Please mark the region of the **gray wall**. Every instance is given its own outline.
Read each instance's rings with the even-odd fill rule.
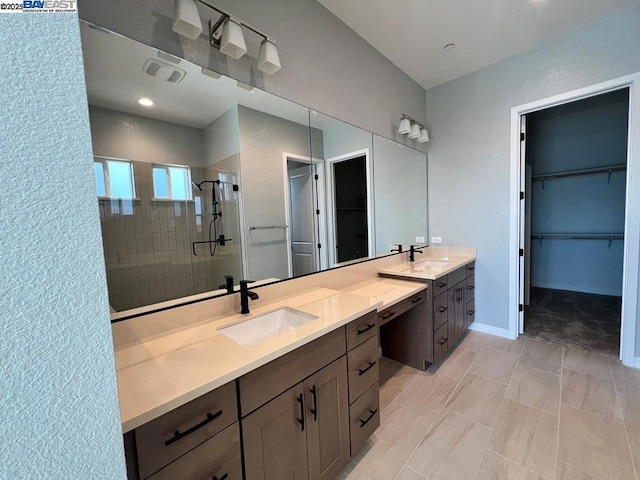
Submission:
[[[209,124],[203,130],[203,136],[205,161],[206,167],[240,153],[239,137],[238,107],[234,106]]]
[[[171,30],[174,0],[138,0],[134,2],[126,0],[80,0],[79,7],[82,18],[214,70],[361,127],[383,136],[424,148],[403,136],[396,137],[396,127],[403,112],[422,122],[425,118],[425,90],[416,83],[315,0],[218,0],[215,4],[276,39],[283,67],[281,71],[270,77],[255,68],[259,37],[246,33],[249,52],[238,61],[230,59],[208,45],[205,34],[193,41],[180,37]],[[209,8],[201,7],[201,17],[206,20],[211,16]]]
[[[533,175],[597,167],[626,164],[628,136],[628,90],[621,90],[527,115],[526,161],[532,165]],[[563,177],[532,184],[532,233],[624,233],[626,171],[616,171],[608,178],[607,172],[595,175]],[[551,239],[532,242],[531,286],[609,295],[622,295],[623,255],[623,241],[614,241],[610,246],[608,240],[584,240]]]
[[[510,140],[510,111],[511,107],[635,72],[640,71],[640,58],[637,47],[640,43],[640,5],[600,22],[587,29],[535,50],[515,56],[494,65],[429,90],[427,94],[428,123],[432,132],[429,153],[429,210],[430,234],[442,236],[444,245],[477,246],[478,258],[476,265],[477,284],[476,305],[476,321],[489,326],[508,329],[509,202],[510,174],[509,156]]]
[[[202,130],[194,128],[95,106],[89,106],[93,149],[95,156],[107,156],[132,160],[156,163],[180,164],[201,167],[205,166],[204,161]]]
[[[295,154],[305,157],[310,157],[310,131],[309,127],[245,107],[239,105],[240,145],[240,168],[241,190],[245,227],[244,241],[249,278],[255,280],[267,278],[288,278],[288,266],[287,233],[285,229],[268,229],[248,231],[251,226],[286,225],[285,185],[283,153]],[[321,143],[317,140],[314,152],[319,150]]]
[[[125,472],[108,304],[92,158],[77,15],[72,14],[1,14],[0,19],[0,59],[3,120],[0,124],[2,143],[0,163],[0,270],[3,305],[0,315],[0,365],[2,417],[0,424],[0,478],[14,480],[40,478],[59,479],[126,479]]]

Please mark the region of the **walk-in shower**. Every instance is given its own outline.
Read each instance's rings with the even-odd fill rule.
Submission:
[[[194,256],[197,256],[196,247],[197,244],[208,244],[210,256],[214,257],[218,245],[225,246],[226,242],[231,241],[231,238],[226,238],[224,234],[218,232],[219,221],[223,214],[219,207],[218,196],[216,190],[222,184],[226,184],[229,182],[224,182],[219,179],[214,180],[204,180],[198,183],[196,182],[192,182],[193,187],[204,193],[203,184],[211,184],[211,193],[212,218],[209,224],[208,235],[208,240],[192,242],[192,251]],[[238,185],[232,183],[233,191],[238,191]]]

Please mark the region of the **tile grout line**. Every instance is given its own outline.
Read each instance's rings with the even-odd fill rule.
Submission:
[[[627,422],[622,407],[622,403],[620,400],[620,393],[618,392],[617,385],[614,378],[613,371],[613,367],[610,361],[609,363],[609,368],[611,372],[614,389],[614,393],[616,398],[622,419],[622,423],[625,434],[625,438],[627,443],[628,451],[630,459],[635,476],[637,480],[640,479],[639,473],[637,468],[631,445],[630,439],[627,426]]]
[[[523,351],[526,346],[527,339],[525,339],[522,348],[519,353],[508,383],[507,384],[507,390],[511,382],[514,374],[517,367],[520,363],[521,356]],[[495,425],[491,430],[491,434],[485,448],[485,454],[483,455],[483,459],[487,451],[491,451],[493,453],[498,453],[490,450],[489,445],[493,436],[495,432]],[[500,407],[498,410],[498,414],[496,417],[496,424],[503,409],[506,397],[506,389],[501,402]],[[478,479],[477,478],[482,461],[477,469],[475,474],[474,479]],[[511,462],[526,468],[528,467],[517,463],[510,460]]]
[[[431,430],[447,404],[451,399],[451,398],[458,388],[463,379],[466,375],[474,362],[471,362],[464,372],[460,379],[459,379],[449,395],[447,397],[442,406],[434,417],[434,419],[420,439],[412,450],[410,455],[407,458],[407,460],[403,466],[404,467],[412,468],[406,463],[411,460],[416,451]],[[478,352],[474,352],[477,358]]]
[[[564,368],[565,354],[566,352],[565,347],[561,347],[562,349],[562,353],[560,373],[560,388],[558,402],[557,426],[556,433],[556,445],[554,463],[554,478],[557,478],[558,472],[559,454],[560,432],[561,416],[561,412],[563,389]]]
[[[548,479],[542,475],[536,472],[530,468],[522,465],[495,451],[487,447],[486,450],[487,451],[506,460],[506,461],[522,468],[546,480],[554,480],[552,479]]]

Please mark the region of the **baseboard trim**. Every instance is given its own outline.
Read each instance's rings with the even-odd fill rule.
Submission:
[[[480,323],[474,321],[468,328],[475,331],[501,337],[510,339],[509,330],[504,328],[501,328]]]

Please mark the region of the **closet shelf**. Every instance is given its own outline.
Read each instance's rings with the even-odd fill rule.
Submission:
[[[608,247],[610,248],[613,241],[616,240],[624,240],[624,233],[604,233],[592,234],[570,233],[538,233],[531,235],[531,239],[538,239],[542,247],[542,240],[547,239],[572,240],[608,240]]]
[[[615,171],[622,171],[627,169],[626,163],[619,165],[615,165],[591,168],[565,171],[532,176],[532,182],[543,182],[547,180],[567,177],[606,173],[609,173],[608,182],[610,181],[611,173]]]

